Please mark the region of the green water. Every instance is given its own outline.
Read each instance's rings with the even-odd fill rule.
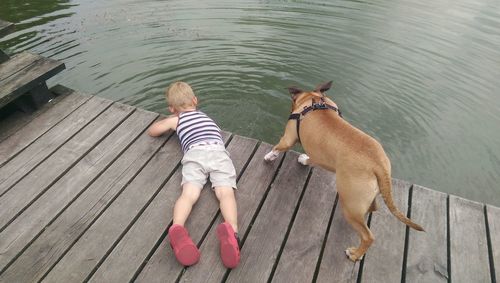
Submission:
[[[195,1],[191,0],[153,1],[122,0],[28,1],[0,0],[0,18],[17,23],[17,31],[0,40],[0,48],[12,53],[28,50],[65,62],[68,69],[48,83],[61,83],[72,88],[150,110],[165,113],[163,90],[173,80],[183,80],[190,83],[199,97],[202,109],[215,119],[223,129],[274,144],[282,133],[291,106],[285,87],[293,85],[308,89],[321,82],[333,80],[334,86],[328,94],[339,105],[348,121],[381,141],[393,163],[393,176],[441,191],[500,206],[500,2],[487,0],[298,1]]]

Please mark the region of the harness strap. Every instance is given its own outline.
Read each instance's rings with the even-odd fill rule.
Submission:
[[[300,144],[300,135],[299,131],[300,127],[300,123],[301,119],[300,119],[302,115],[301,113],[293,113],[289,116],[289,120],[296,120],[296,128],[299,141]]]
[[[300,134],[300,123],[302,116],[304,116],[311,111],[320,110],[329,110],[327,109],[333,110],[338,113],[338,115],[342,118],[343,118],[341,113],[339,109],[338,108],[331,105],[325,103],[323,99],[321,99],[322,103],[315,103],[313,102],[311,106],[309,106],[305,107],[303,111],[299,113],[294,113],[290,114],[289,119],[290,120],[295,120],[297,121],[296,126],[299,143],[301,143]]]

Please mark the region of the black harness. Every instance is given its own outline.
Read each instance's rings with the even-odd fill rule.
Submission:
[[[338,113],[339,116],[342,117],[341,111],[336,107],[331,105],[327,104],[326,103],[323,97],[322,97],[320,101],[321,102],[314,102],[314,100],[313,100],[311,105],[309,106],[304,107],[303,111],[299,113],[294,113],[290,114],[289,119],[290,120],[295,120],[297,121],[296,126],[299,143],[301,142],[300,137],[300,122],[302,118],[303,117],[308,113],[311,111],[320,110],[329,110],[327,109],[333,110]]]

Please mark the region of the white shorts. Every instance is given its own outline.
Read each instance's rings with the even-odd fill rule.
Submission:
[[[186,183],[190,183],[203,188],[209,176],[213,188],[218,187],[231,187],[236,189],[236,172],[229,154],[223,145],[214,144],[212,145],[204,145],[193,147],[186,152],[181,162],[182,166],[182,186]]]

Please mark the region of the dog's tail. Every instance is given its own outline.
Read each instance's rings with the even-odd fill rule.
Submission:
[[[377,179],[380,192],[385,203],[392,214],[396,217],[402,222],[412,228],[419,231],[424,231],[424,229],[419,225],[413,222],[408,218],[395,206],[392,195],[392,185],[391,178],[387,170],[381,169],[383,170],[375,170],[375,172]]]

